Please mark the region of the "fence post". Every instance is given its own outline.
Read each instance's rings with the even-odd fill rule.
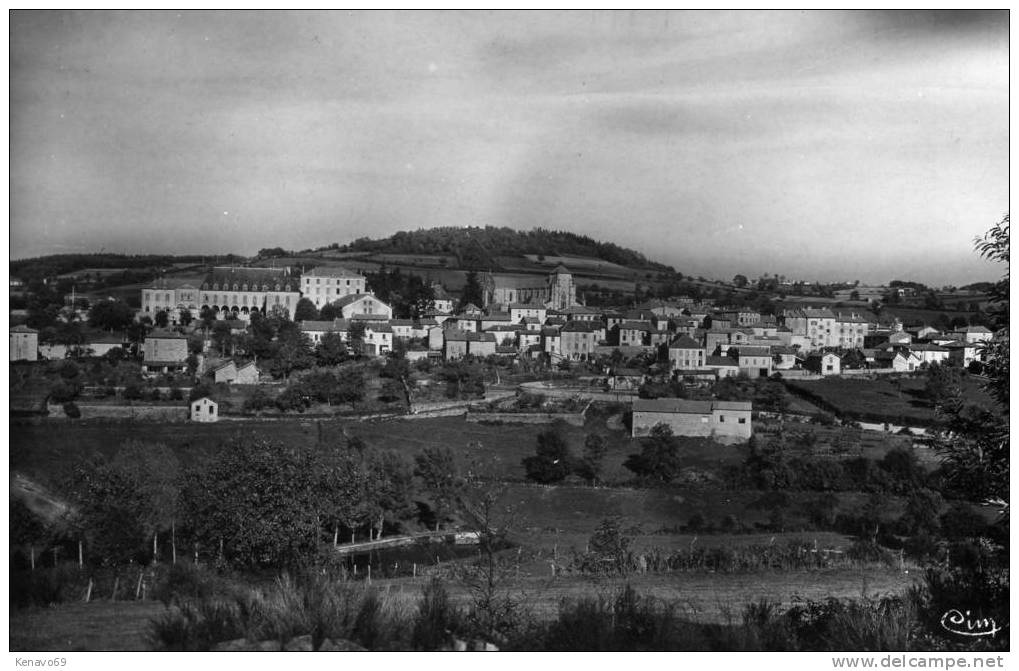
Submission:
[[[30,548],[30,563],[31,569],[34,573],[36,567],[35,566],[35,557],[34,544]]]
[[[416,563],[414,563],[413,566],[412,573],[412,577],[415,578],[416,578]]]
[[[78,545],[78,562],[79,570],[83,569],[83,544],[81,540],[79,540]]]
[[[85,601],[86,603],[90,602],[91,596],[93,589],[94,583],[92,577],[90,577],[86,592]]]
[[[369,584],[371,581],[371,564],[367,564],[367,580]]]

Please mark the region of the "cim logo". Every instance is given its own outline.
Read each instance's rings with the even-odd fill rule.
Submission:
[[[941,626],[947,631],[959,635],[973,637],[994,636],[1004,628],[999,626],[993,618],[971,618],[971,611],[967,610],[965,614],[957,609],[950,609],[940,619]]]

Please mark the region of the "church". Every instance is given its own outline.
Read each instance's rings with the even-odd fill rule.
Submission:
[[[503,306],[507,309],[510,304],[525,304],[540,305],[548,309],[561,310],[577,305],[576,296],[576,287],[571,273],[561,262],[544,279],[518,275],[506,275],[487,273],[483,280],[484,307]]]

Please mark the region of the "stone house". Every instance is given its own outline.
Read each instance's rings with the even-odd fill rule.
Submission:
[[[618,344],[622,346],[641,346],[649,344],[651,328],[650,322],[627,320],[618,326]]]
[[[559,332],[561,345],[560,350],[562,356],[575,360],[591,357],[604,334],[600,323],[596,323],[580,321],[571,321],[562,327]]]
[[[687,370],[704,368],[706,354],[705,349],[696,341],[686,335],[681,335],[670,344],[668,350],[668,356],[672,370]]]
[[[739,347],[738,354],[738,364],[740,371],[753,378],[760,377],[769,377],[772,372],[773,361],[770,349],[769,347],[762,347],[745,346]]]
[[[705,358],[705,368],[714,370],[719,379],[732,376],[733,377],[737,376],[740,372],[738,360],[728,356],[719,356],[707,355]]]
[[[752,437],[752,402],[722,401],[696,401],[672,398],[634,399],[633,404],[632,437],[648,436],[655,425],[666,424],[676,436],[702,437],[713,438],[722,442],[742,442]]]
[[[321,342],[322,337],[328,333],[334,333],[340,335],[343,340],[347,342],[350,324],[349,320],[336,318],[332,321],[310,320],[300,322],[299,327],[300,331],[306,335],[315,347]]]

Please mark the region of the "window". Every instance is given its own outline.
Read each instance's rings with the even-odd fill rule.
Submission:
[[[738,421],[739,424],[745,424],[746,422],[746,418],[739,418]]]
[[[719,417],[719,421],[720,423],[724,423],[725,421],[725,417],[724,415],[720,415]]]

